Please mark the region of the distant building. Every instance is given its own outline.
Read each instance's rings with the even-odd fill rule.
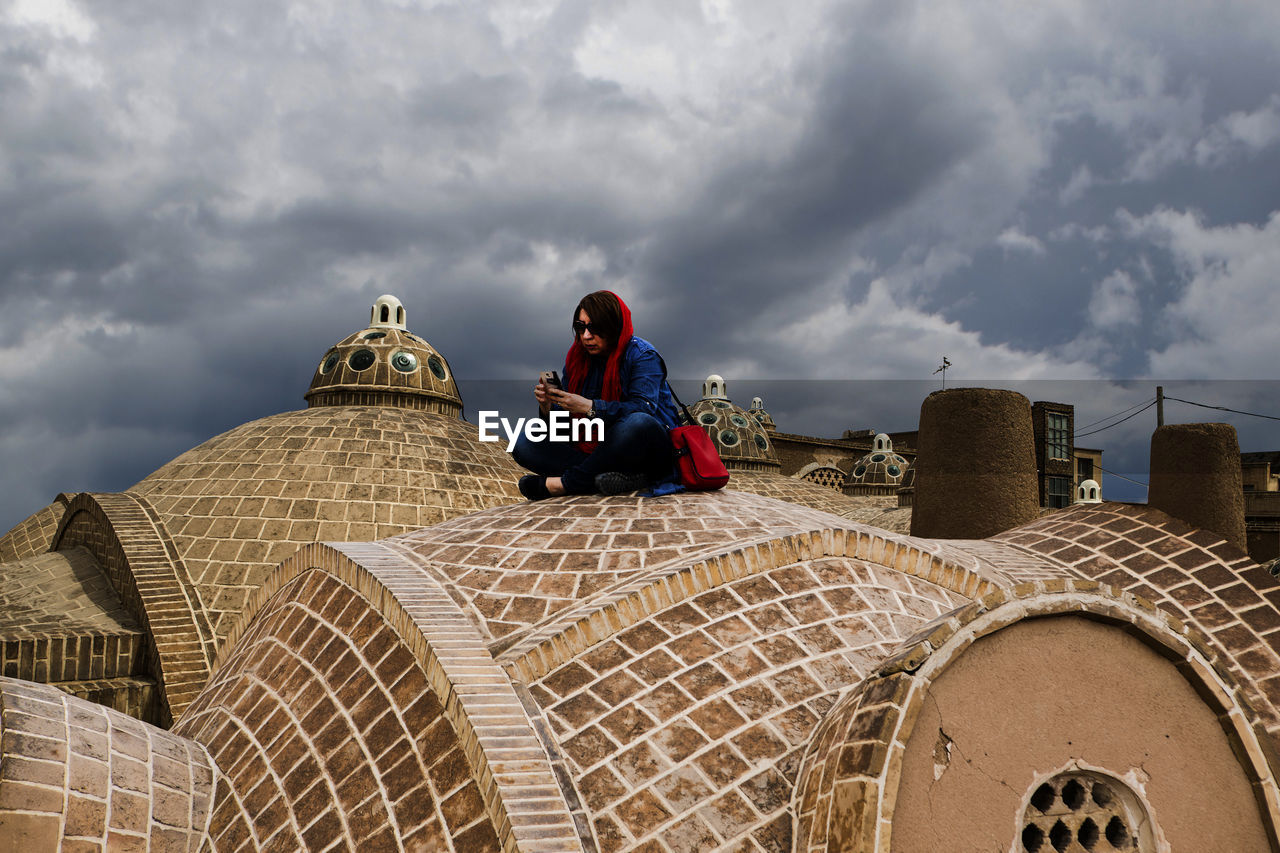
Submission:
[[[1280,555],[1280,451],[1241,453],[1242,476],[1245,501],[1245,519],[1248,548],[1251,557],[1260,562],[1274,559]]]

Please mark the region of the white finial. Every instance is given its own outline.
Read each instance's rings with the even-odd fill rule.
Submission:
[[[875,451],[892,452],[892,443],[887,434],[879,433],[874,437],[874,447]]]
[[[728,400],[726,382],[722,377],[716,374],[711,374],[705,379],[703,387],[703,399],[713,399]]]
[[[1095,480],[1087,479],[1078,484],[1075,503],[1101,503],[1100,490],[1100,486]]]
[[[408,330],[405,321],[405,309],[398,298],[389,294],[383,294],[374,302],[371,313],[370,327],[382,327]]]
[[[758,396],[752,397],[751,410],[763,410],[764,408],[762,398]]]

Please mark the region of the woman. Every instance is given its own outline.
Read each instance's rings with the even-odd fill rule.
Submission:
[[[520,492],[532,501],[565,494],[620,494],[674,478],[668,431],[679,422],[661,357],[651,344],[633,334],[630,310],[620,298],[610,291],[596,291],[582,298],[573,315],[574,340],[565,358],[562,390],[540,382],[533,391],[538,402],[557,406],[577,417],[600,418],[605,426],[603,442],[532,442],[522,433],[512,450],[516,462],[536,473],[520,479]]]

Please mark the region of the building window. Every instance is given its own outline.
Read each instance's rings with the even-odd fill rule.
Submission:
[[[1066,477],[1056,477],[1052,476],[1047,478],[1047,507],[1052,508],[1060,508],[1068,506],[1071,501],[1071,486],[1070,479]]]
[[[1074,771],[1059,774],[1037,786],[1031,793],[1023,815],[1020,849],[1031,853],[1052,853],[1056,851],[1133,851],[1147,853],[1156,848],[1147,810],[1132,790],[1117,779],[1094,772]]]
[[[1069,459],[1070,436],[1068,429],[1068,416],[1064,414],[1048,413],[1047,418],[1046,440],[1048,457],[1052,459]]]
[[[1077,458],[1077,482],[1083,482],[1084,480],[1095,479],[1094,474],[1094,462],[1092,458]]]

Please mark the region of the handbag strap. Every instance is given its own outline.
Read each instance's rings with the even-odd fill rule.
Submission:
[[[675,401],[679,406],[683,413],[687,425],[695,425],[696,423],[688,408],[679,398],[669,380],[665,362],[660,353],[656,353],[663,371],[663,380]]]

